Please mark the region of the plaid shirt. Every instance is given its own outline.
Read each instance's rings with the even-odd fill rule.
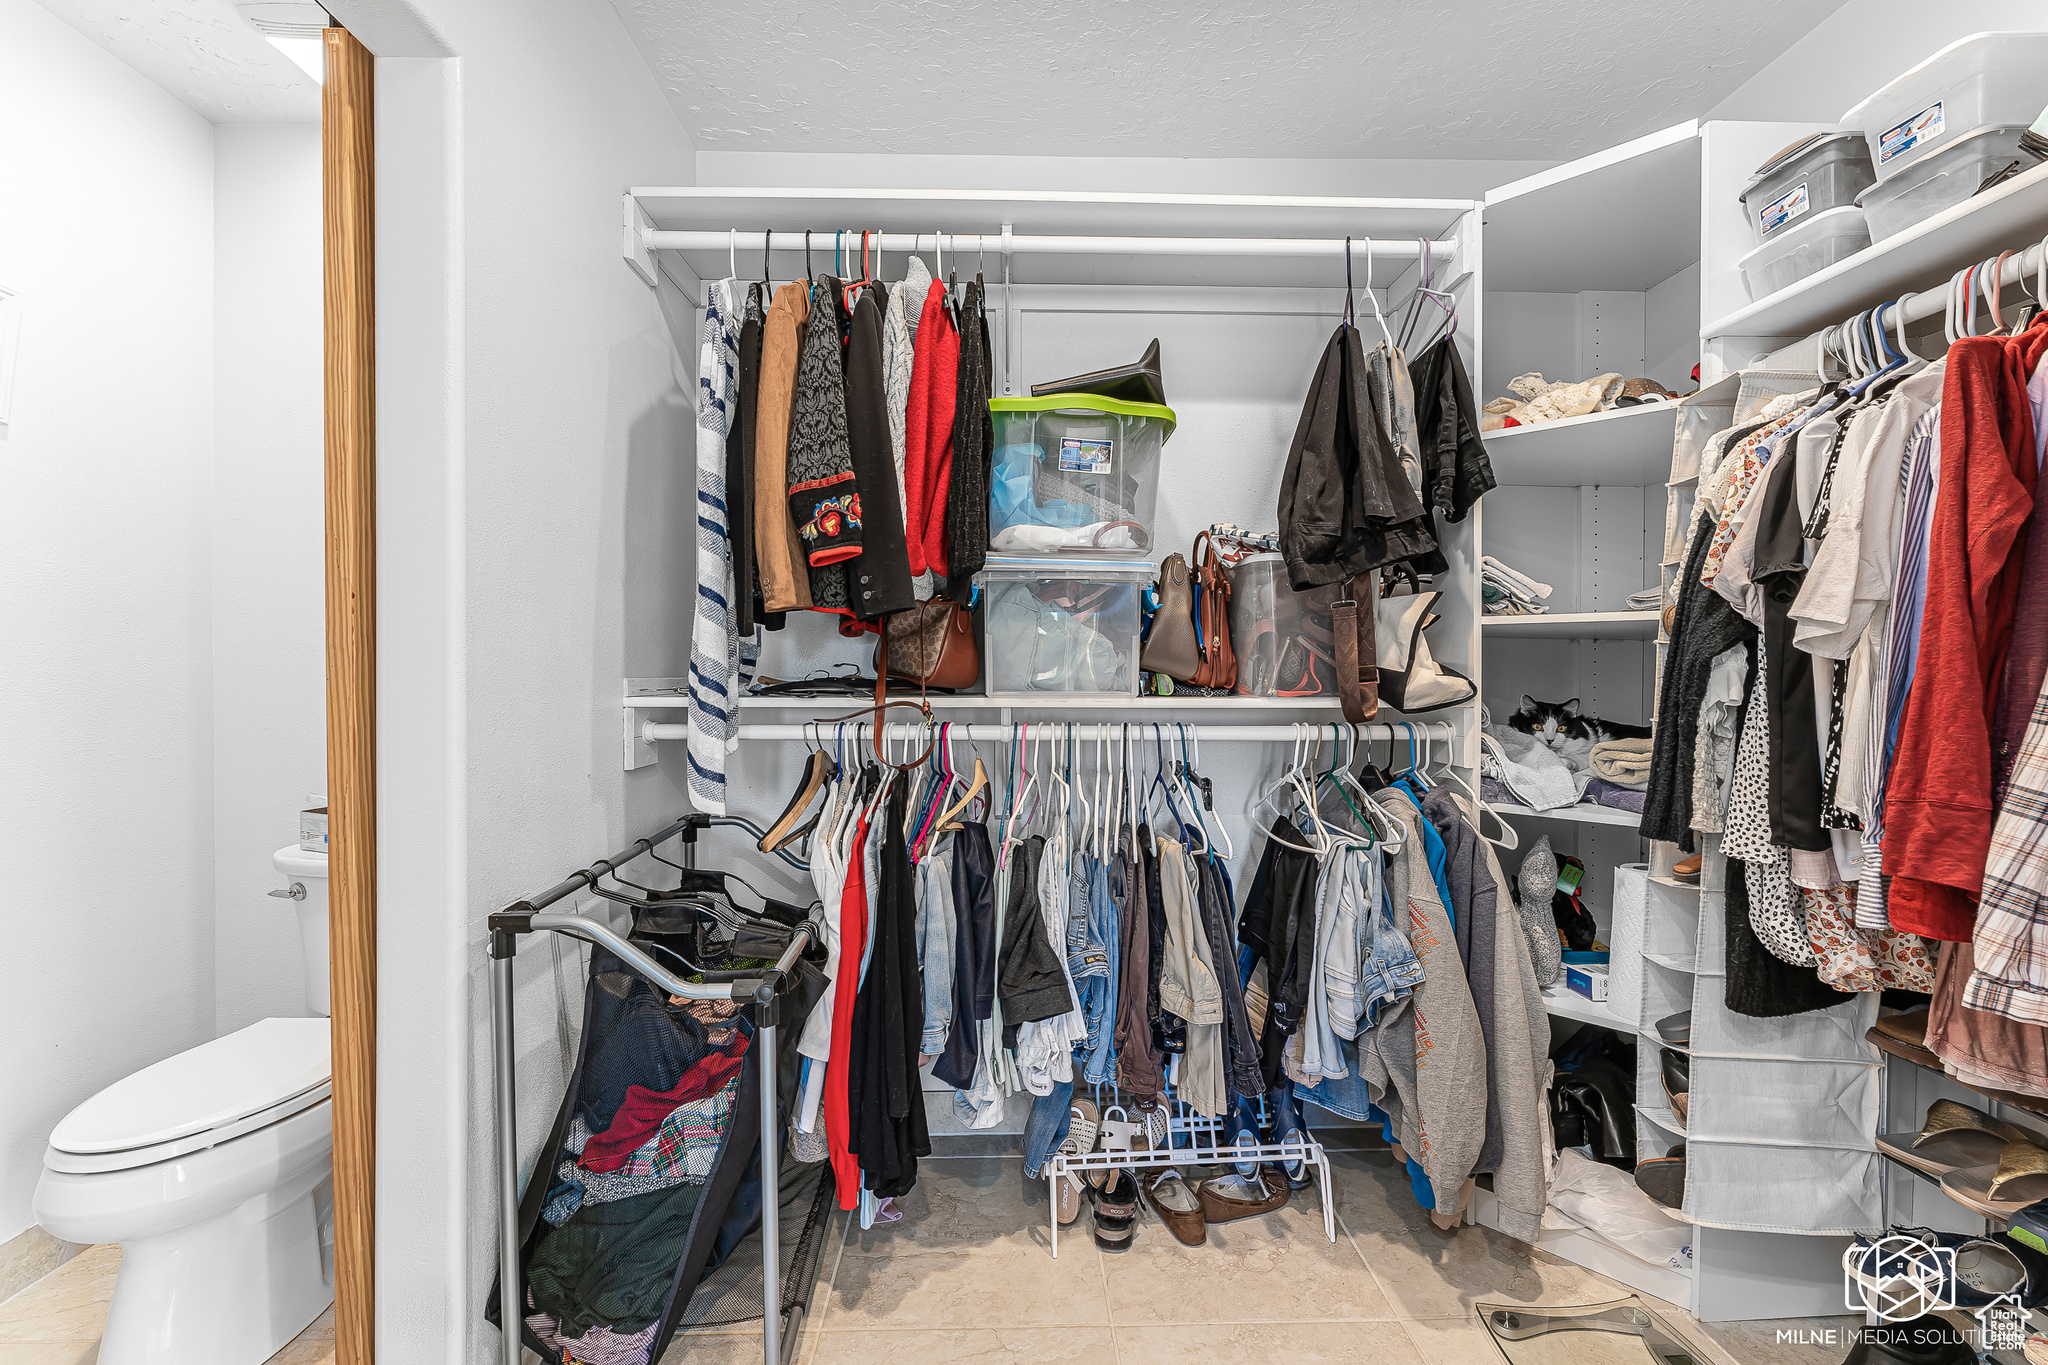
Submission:
[[[2007,792],[1994,826],[1975,931],[1975,965],[1962,997],[1964,1006],[2034,1024],[2048,1024],[2048,690],[2036,699]]]
[[[694,1184],[708,1178],[732,1113],[740,1080],[737,1070],[721,1089],[703,1099],[679,1105],[666,1117],[656,1135],[634,1151],[619,1174],[631,1177],[681,1175]]]

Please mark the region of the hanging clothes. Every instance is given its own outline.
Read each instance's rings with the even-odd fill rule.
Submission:
[[[761,616],[761,589],[754,551],[753,470],[766,303],[760,283],[749,284],[738,340],[737,418],[729,427],[724,484],[728,500],[727,521],[731,549],[734,590],[731,600],[736,631],[741,640],[754,639]]]
[[[905,782],[891,781],[879,831],[870,828],[869,839],[880,843],[870,965],[850,1019],[852,1063],[849,1069],[849,1152],[857,1158],[865,1187],[878,1198],[899,1197],[915,1185],[917,1159],[931,1153],[918,1061],[922,1024],[914,928],[915,912],[912,869],[906,851],[903,829],[907,813]]]
[[[946,303],[945,285],[934,280],[927,288],[917,329],[906,419],[906,486],[908,511],[906,532],[911,573],[928,584],[927,598],[945,574],[944,514],[947,485],[951,475],[961,339]]]
[[[1454,338],[1445,336],[1429,347],[1413,364],[1412,375],[1425,503],[1436,515],[1451,523],[1461,522],[1484,494],[1497,485],[1481,436],[1472,387]]]
[[[922,319],[924,302],[930,290],[931,276],[920,257],[910,256],[903,280],[889,290],[884,319],[884,384],[899,501],[903,512],[907,543],[911,519],[907,480],[907,419],[915,356],[915,336]],[[930,574],[912,574],[912,586],[916,601],[928,600],[933,593]]]
[[[751,679],[759,647],[752,632],[741,638],[732,607],[735,588],[726,485],[727,443],[737,406],[738,350],[732,281],[717,281],[709,288],[701,337],[696,433],[697,585],[692,625],[689,692],[688,785],[695,808],[715,815],[726,812],[726,756],[737,747],[738,698]]]
[[[797,280],[777,290],[763,327],[760,392],[757,404],[753,467],[754,553],[762,590],[762,610],[770,616],[812,608],[806,556],[791,509],[787,479],[791,426],[799,356],[810,310],[808,281]]]
[[[947,479],[943,544],[948,596],[961,603],[970,599],[973,577],[985,567],[990,539],[990,492],[993,451],[993,424],[988,402],[993,393],[992,355],[986,309],[986,289],[979,274],[966,288],[954,417],[953,453]]]
[[[845,397],[850,461],[862,519],[860,554],[845,564],[850,606],[861,625],[845,627],[849,632],[878,629],[880,618],[915,605],[894,457],[886,384],[884,306],[879,285],[864,288],[847,321],[849,339],[845,359]],[[843,300],[843,289],[834,296]]]

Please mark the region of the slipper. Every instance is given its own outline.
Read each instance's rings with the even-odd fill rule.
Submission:
[[[1686,1170],[1685,1145],[1680,1143],[1661,1157],[1646,1160],[1638,1164],[1635,1171],[1635,1183],[1640,1190],[1664,1207],[1676,1209],[1682,1206]]]
[[[1699,878],[1702,861],[1701,855],[1694,854],[1675,863],[1671,872],[1672,880],[1684,883],[1696,883]]]
[[[1921,1130],[1908,1144],[1892,1134],[1878,1135],[1876,1142],[1884,1154],[1913,1169],[1939,1179],[1951,1173],[1980,1169],[1992,1174],[2008,1143],[2029,1144],[2029,1135],[1988,1113],[1945,1099],[1935,1101],[1927,1111]]]
[[[1655,1029],[1663,1043],[1676,1047],[1687,1047],[1690,1042],[1691,1010],[1687,1010],[1670,1015],[1657,1021]]]
[[[1206,1242],[1206,1220],[1200,1200],[1176,1168],[1168,1167],[1153,1175],[1148,1191],[1151,1204],[1161,1221],[1182,1245],[1199,1246]]]
[[[2048,1151],[2026,1138],[2005,1143],[1994,1166],[1981,1166],[1947,1171],[1939,1177],[1943,1192],[1990,1218],[2005,1220],[2048,1196]]]
[[[1660,1050],[1660,1079],[1672,1113],[1681,1129],[1687,1122],[1689,1102],[1689,1057],[1684,1053],[1665,1048]]]
[[[1227,1174],[1203,1182],[1199,1189],[1199,1199],[1205,1222],[1215,1224],[1268,1213],[1287,1205],[1292,1193],[1284,1178],[1271,1177],[1263,1170],[1248,1178]]]

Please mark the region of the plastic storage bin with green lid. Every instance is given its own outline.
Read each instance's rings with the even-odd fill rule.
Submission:
[[[989,399],[996,446],[991,477],[990,551],[999,555],[1132,554],[1152,547],[1160,451],[1175,427],[1175,414],[1167,406],[1068,392],[1028,398]]]

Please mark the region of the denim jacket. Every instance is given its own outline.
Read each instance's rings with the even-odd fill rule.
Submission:
[[[917,911],[916,928],[924,1007],[920,1054],[928,1058],[944,1052],[953,1020],[957,923],[952,893],[953,834],[941,834],[916,869]]]

